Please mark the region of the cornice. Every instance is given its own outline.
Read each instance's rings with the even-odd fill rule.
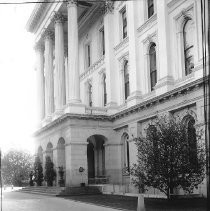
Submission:
[[[43,0],[43,3],[37,3],[32,12],[30,18],[29,16],[29,20],[27,22],[26,26],[26,30],[32,33],[33,33],[38,20],[42,15],[47,8],[49,4],[44,3],[48,0]]]
[[[181,87],[176,88],[168,92],[161,95],[145,101],[117,113],[109,116],[108,115],[104,115],[84,114],[73,114],[71,113],[65,114],[47,125],[39,130],[33,136],[37,136],[43,132],[54,127],[62,122],[63,122],[69,119],[87,120],[100,121],[108,121],[113,122],[117,120],[118,119],[123,118],[131,114],[134,114],[158,104],[165,102],[169,100],[174,99],[183,95],[185,95],[197,89],[202,86],[204,81],[203,78],[201,78],[197,80],[187,84]],[[208,81],[208,78],[204,79]]]
[[[169,8],[173,7],[174,5],[182,1],[183,0],[172,0],[168,2],[167,5]]]
[[[98,120],[105,121],[111,121],[110,117],[106,115],[99,115],[85,114],[81,114],[67,113],[45,126],[36,132],[35,132],[34,136],[36,136],[49,129],[56,126],[62,122],[63,122],[70,119],[89,120],[93,120],[98,121]]]
[[[130,114],[131,113],[135,113],[143,110],[156,104],[156,105],[172,99],[182,95],[185,94],[186,94],[199,87],[202,86],[203,82],[203,78],[197,80],[185,85],[181,87],[179,87],[163,94],[153,98],[145,101],[129,108],[113,115],[112,116],[112,121],[121,118]]]
[[[101,6],[101,4],[99,3],[97,4],[93,4],[91,8],[90,8],[86,11],[84,11],[84,15],[83,13],[78,20],[78,24],[79,36],[83,36],[83,32],[84,34],[88,28],[102,15]]]

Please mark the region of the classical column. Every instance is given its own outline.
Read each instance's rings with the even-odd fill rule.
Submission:
[[[55,110],[58,111],[62,109],[62,108],[65,104],[65,78],[64,59],[64,33],[63,28],[64,16],[61,16],[63,15],[59,13],[55,13],[53,19],[53,20],[55,24],[55,76],[56,74],[55,83]]]
[[[76,0],[69,0],[67,4],[68,16],[68,74],[69,86],[69,90],[68,103],[79,103],[81,102],[80,97],[80,83],[79,76],[78,57],[78,29],[77,10],[77,4]]]
[[[45,99],[44,76],[44,48],[41,43],[37,43],[35,46],[36,56],[36,63],[37,81],[37,91],[38,109],[38,113],[39,117],[38,120],[40,121],[44,119],[45,115]]]
[[[116,94],[117,89],[115,88],[116,82],[116,73],[114,65],[114,49],[113,51],[114,45],[113,33],[114,29],[114,18],[113,11],[114,7],[113,2],[106,1],[105,4],[104,13],[104,23],[105,43],[105,61],[106,67],[107,91],[107,106],[110,107],[116,106],[116,100],[117,92]]]
[[[53,33],[50,31],[46,29],[44,32],[45,50],[45,101],[46,117],[48,117],[53,113],[54,109],[54,92],[53,73],[53,37]]]

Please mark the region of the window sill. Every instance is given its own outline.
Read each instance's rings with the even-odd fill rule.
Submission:
[[[183,77],[182,78],[175,81],[175,88],[179,87],[186,84],[187,83],[192,81],[193,79],[194,81],[195,76],[194,78],[195,74],[195,70],[193,69],[192,73],[189,74]]]

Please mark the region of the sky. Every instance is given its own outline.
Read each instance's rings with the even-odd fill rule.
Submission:
[[[34,139],[32,136],[36,129],[37,119],[37,113],[36,73],[34,69],[35,63],[35,53],[33,49],[34,43],[34,35],[26,31],[25,26],[27,21],[34,6],[34,4],[30,4],[28,5],[0,5],[0,146],[3,152],[5,152],[12,148],[24,150],[34,153]],[[0,0],[0,2],[9,2],[7,1]]]

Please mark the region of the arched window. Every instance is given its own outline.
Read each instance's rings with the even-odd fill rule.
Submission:
[[[106,106],[107,102],[107,96],[106,83],[106,76],[104,73],[103,78],[103,105]]]
[[[129,83],[129,76],[128,65],[128,61],[125,61],[124,66],[124,85],[125,91],[124,89],[125,93],[125,101],[127,99],[130,94]]]
[[[157,81],[157,74],[156,59],[156,44],[154,43],[152,43],[151,47],[150,45],[149,53],[150,69],[150,78],[151,90],[154,90],[154,86],[156,85]]]
[[[194,124],[195,126],[195,120],[192,116],[188,116],[190,117],[187,117],[186,121],[187,125],[187,139],[189,151],[189,161],[192,167],[196,167],[197,161],[197,143],[196,134],[196,130]]]
[[[130,173],[130,160],[129,145],[129,138],[128,134],[125,133],[125,135],[124,133],[122,138],[123,144],[123,154],[124,158],[123,161],[124,159],[123,167],[124,175],[126,175],[129,171]]]
[[[153,0],[149,0],[147,1],[148,7],[148,18],[150,18],[154,13],[154,1]]]
[[[92,84],[90,83],[88,83],[88,104],[91,108],[92,106],[93,103],[92,102]]]
[[[188,18],[188,19],[185,23],[183,27],[183,37],[184,51],[185,69],[185,75],[187,75],[191,73],[194,67],[194,52],[193,54],[194,46],[194,37],[193,39],[194,33],[194,25],[192,20]]]

